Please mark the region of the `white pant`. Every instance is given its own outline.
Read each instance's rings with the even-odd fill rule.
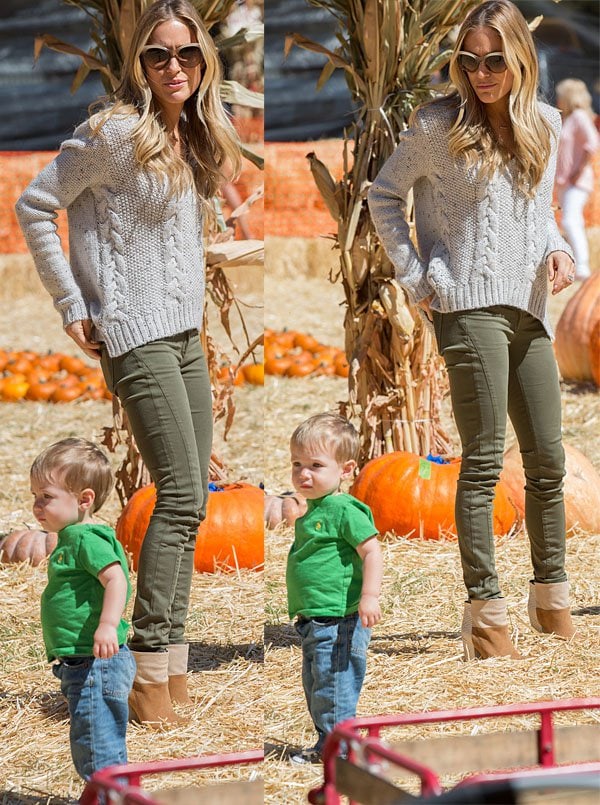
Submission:
[[[572,185],[561,192],[560,199],[562,210],[562,225],[566,237],[574,252],[576,268],[576,278],[583,279],[590,275],[588,242],[585,230],[583,211],[589,196],[588,192]]]

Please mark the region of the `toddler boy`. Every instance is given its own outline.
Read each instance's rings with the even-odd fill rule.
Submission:
[[[85,779],[106,766],[127,762],[125,737],[128,714],[128,698],[135,672],[135,663],[125,643],[128,626],[122,615],[131,591],[124,551],[110,527],[92,522],[92,516],[106,500],[114,482],[108,457],[94,444],[82,439],[68,438],[51,445],[35,459],[30,474],[34,516],[45,530],[58,532],[58,542],[48,561],[48,583],[41,597],[41,623],[48,661],[58,660],[51,670],[61,680],[61,689],[67,700],[70,717],[70,742],[72,758],[78,774]]]
[[[286,579],[289,616],[297,618],[295,626],[302,642],[302,680],[308,708],[318,736],[315,746],[291,755],[291,761],[300,764],[320,762],[326,736],[338,722],[355,716],[357,704],[366,670],[366,656],[372,627],[381,619],[379,600],[382,573],[382,555],[372,515],[368,507],[350,495],[339,492],[341,481],[352,477],[359,448],[359,435],[344,417],[330,414],[319,414],[308,419],[295,430],[291,438],[292,480],[295,490],[307,499],[308,512],[295,522],[295,539],[288,556]]]

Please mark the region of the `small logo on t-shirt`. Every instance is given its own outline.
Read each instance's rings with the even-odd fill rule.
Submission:
[[[322,523],[319,521],[315,523],[315,529],[317,530],[321,530],[322,526]]]
[[[63,563],[64,559],[63,554],[61,553],[54,557],[54,561],[58,563]]]

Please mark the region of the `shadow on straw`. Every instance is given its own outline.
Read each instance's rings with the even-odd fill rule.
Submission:
[[[212,643],[190,642],[189,647],[188,670],[194,672],[198,672],[215,669],[222,665],[226,665],[239,658],[258,663],[262,663],[264,659],[264,647],[261,643],[227,644],[220,645]]]

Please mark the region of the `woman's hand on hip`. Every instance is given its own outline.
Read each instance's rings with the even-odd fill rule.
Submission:
[[[96,360],[100,360],[100,343],[91,339],[92,323],[91,319],[87,319],[73,322],[65,327],[65,331],[68,336],[72,338],[79,348],[87,355]]]
[[[549,281],[553,283],[552,294],[555,295],[571,285],[575,278],[575,265],[573,261],[567,253],[562,251],[555,251],[550,253],[546,262]]]
[[[433,318],[431,309],[430,304],[433,299],[434,295],[432,294],[427,297],[421,300],[417,303],[417,307],[421,308],[424,312],[427,317],[430,321],[433,321]]]

